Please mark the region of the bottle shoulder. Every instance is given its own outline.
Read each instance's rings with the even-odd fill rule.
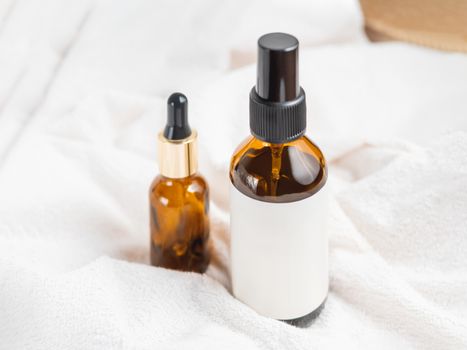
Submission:
[[[200,190],[207,189],[208,187],[207,181],[205,179],[201,174],[196,173],[187,177],[181,178],[171,178],[158,174],[151,184],[151,191],[159,187],[171,187],[179,185],[186,187],[188,191],[189,190],[199,189]],[[192,185],[197,185],[195,187],[188,188]]]
[[[268,202],[291,202],[307,198],[320,190],[326,182],[327,176],[327,168],[325,159],[319,147],[306,137],[302,135],[299,139],[283,144],[271,144],[253,137],[247,138],[237,149],[232,157],[230,167],[230,179],[232,183],[239,191],[248,196],[255,199]]]
[[[190,176],[182,178],[169,178],[159,174],[153,181],[150,187],[150,197],[151,201],[159,201],[168,202],[181,200],[191,194],[202,199],[208,199],[209,188],[207,183],[203,176],[198,173],[196,173]]]

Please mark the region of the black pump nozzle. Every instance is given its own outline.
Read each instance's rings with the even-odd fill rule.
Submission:
[[[262,36],[258,41],[258,58],[257,83],[250,93],[250,130],[253,136],[261,140],[271,143],[279,144],[292,141],[302,136],[306,129],[306,106],[305,91],[299,86],[298,71],[298,52],[299,42],[294,36],[283,33],[271,33]]]
[[[164,137],[170,140],[178,140],[186,138],[191,135],[191,129],[188,122],[188,101],[185,95],[181,93],[174,93],[168,98],[167,105],[167,122],[163,133]]]
[[[256,90],[259,97],[272,102],[282,102],[294,100],[299,96],[300,90],[298,75],[298,52],[299,42],[294,36],[283,33],[269,33],[261,37],[258,41],[258,65]]]

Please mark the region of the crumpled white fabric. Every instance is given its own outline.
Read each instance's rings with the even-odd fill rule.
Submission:
[[[57,0],[11,2],[1,3],[0,62],[0,299],[0,349],[233,349],[388,348],[460,349],[467,346],[467,168],[464,161],[467,157],[467,57],[461,54],[443,53],[397,43],[369,44],[362,38],[360,14],[356,2],[340,0],[323,3],[313,1],[271,2],[267,8],[260,2],[227,3],[209,0],[197,3],[137,1],[118,3],[113,1],[61,2]],[[333,198],[330,214],[330,291],[324,311],[309,329],[300,329],[260,316],[230,295],[228,247],[228,161],[235,147],[248,133],[248,94],[255,81],[255,65],[232,69],[254,61],[255,40],[261,33],[274,30],[292,31],[301,41],[301,83],[308,95],[308,135],[321,146],[329,162],[329,185]],[[157,172],[155,140],[165,118],[165,99],[172,90],[186,92],[190,100],[190,120],[200,135],[200,167],[211,187],[212,237],[216,254],[206,276],[148,267],[148,186]]]

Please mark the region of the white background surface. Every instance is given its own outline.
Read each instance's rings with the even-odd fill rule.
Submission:
[[[467,347],[467,167],[467,56],[440,52],[400,43],[370,44],[364,38],[358,3],[349,0],[268,2],[254,1],[61,1],[3,0],[0,4],[0,349],[202,349],[227,348],[264,349],[399,348],[458,349]],[[321,147],[328,160],[333,194],[330,233],[330,295],[321,317],[308,329],[298,329],[258,315],[229,295],[228,222],[228,162],[235,146],[248,134],[248,94],[255,81],[255,47],[258,36],[269,31],[287,31],[297,36],[301,43],[301,83],[308,95],[308,135]],[[217,252],[206,277],[147,267],[149,234],[147,190],[156,172],[156,134],[165,121],[165,98],[176,89],[187,94],[190,100],[190,119],[200,133],[201,169],[211,185],[212,236]]]

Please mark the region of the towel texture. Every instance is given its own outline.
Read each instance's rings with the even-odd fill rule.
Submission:
[[[259,19],[256,13],[265,7],[260,1],[227,3],[211,0],[193,3],[141,0],[129,2],[99,1],[67,2],[52,0],[40,2],[10,0],[0,5],[0,195],[0,349],[295,349],[374,348],[461,349],[467,347],[467,109],[467,57],[461,54],[442,53],[401,44],[367,44],[361,32],[361,18],[356,2],[343,0],[322,3],[315,1],[272,2]],[[230,295],[229,252],[228,163],[235,146],[248,134],[248,94],[255,81],[255,66],[232,69],[252,61],[258,34],[276,30],[290,31],[301,39],[301,83],[308,95],[308,135],[320,145],[329,162],[332,199],[330,214],[330,291],[324,311],[309,329],[300,329],[260,316]],[[165,119],[165,99],[172,90],[184,91],[190,99],[190,119],[200,136],[200,168],[211,186],[212,238],[216,254],[205,276],[149,267],[148,187],[158,169],[155,161],[156,136]],[[181,5],[186,11],[173,17]]]

